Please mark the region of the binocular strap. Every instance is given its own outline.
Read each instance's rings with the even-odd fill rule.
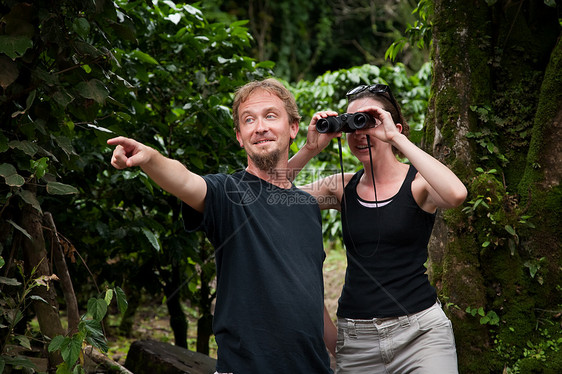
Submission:
[[[370,136],[366,135],[369,153],[370,168],[373,185],[374,190],[375,202],[375,206],[377,210],[377,224],[381,223],[380,222],[380,211],[377,209],[379,208],[374,174],[372,153],[371,149]],[[342,203],[346,211],[347,209],[345,194],[345,181],[343,163],[343,157],[342,150],[341,137],[337,137],[338,143],[340,163],[342,179]],[[378,232],[377,244],[375,248],[371,254],[365,255],[361,255],[361,257],[371,257],[377,252],[380,241],[380,229]]]

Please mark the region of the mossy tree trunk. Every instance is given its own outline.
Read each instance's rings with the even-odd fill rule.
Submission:
[[[562,258],[560,251],[562,198],[560,182],[562,172],[560,139],[562,134],[562,50],[560,43],[561,28],[558,19],[559,8],[550,7],[542,1],[498,1],[490,7],[485,0],[433,0],[433,56],[434,76],[427,120],[424,148],[455,171],[469,188],[469,196],[463,206],[439,214],[430,248],[430,276],[446,305],[446,310],[453,322],[461,373],[501,373],[506,365],[524,364],[520,354],[527,343],[540,335],[540,328],[553,322],[560,330],[559,311],[562,300],[560,289]],[[554,371],[561,361],[536,362],[532,365],[543,365]],[[487,318],[466,311],[480,309]]]

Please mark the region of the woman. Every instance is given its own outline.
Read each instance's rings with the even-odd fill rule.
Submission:
[[[424,265],[427,259],[427,246],[433,226],[436,210],[457,207],[465,200],[467,193],[465,186],[447,167],[412,143],[407,137],[409,128],[388,85],[363,85],[348,92],[348,113],[365,112],[372,117],[374,125],[348,133],[347,140],[351,151],[363,165],[363,169],[354,174],[333,175],[302,188],[317,198],[321,209],[339,209],[342,213],[343,237],[347,252],[347,265],[345,281],[338,307],[337,345],[335,349],[337,365],[336,373],[457,373],[457,357],[451,323],[442,310],[434,288],[429,283]],[[317,120],[338,114],[327,111],[315,114],[309,127],[306,145],[290,161],[289,167],[299,170],[338,134],[319,134],[316,130]],[[335,329],[325,312],[325,338],[328,348],[334,353]],[[398,154],[408,159],[410,164],[399,161]]]

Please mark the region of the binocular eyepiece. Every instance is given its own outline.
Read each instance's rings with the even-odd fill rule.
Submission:
[[[343,132],[353,132],[358,129],[374,127],[375,125],[375,121],[370,114],[363,112],[359,112],[355,113],[345,113],[341,115],[328,117],[319,119],[316,123],[316,128],[319,133],[333,133],[342,131]]]

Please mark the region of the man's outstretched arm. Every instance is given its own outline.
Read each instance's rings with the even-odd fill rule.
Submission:
[[[121,169],[138,166],[163,189],[177,197],[199,212],[203,212],[205,199],[207,191],[206,183],[202,177],[190,171],[182,164],[178,161],[165,157],[156,150],[141,143],[133,139],[122,137],[118,137],[107,140],[107,144],[116,146],[110,163],[117,169]]]

